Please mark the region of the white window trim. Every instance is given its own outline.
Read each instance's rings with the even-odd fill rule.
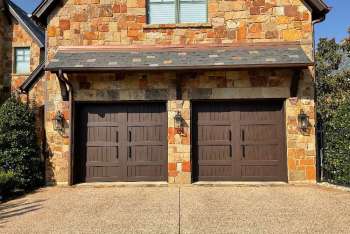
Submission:
[[[13,47],[13,73],[11,74],[19,76],[20,75],[26,75],[26,76],[30,74],[31,64],[31,47],[29,46],[17,46]],[[28,49],[29,51],[29,65],[28,72],[24,73],[21,73],[17,72],[17,55],[16,51],[20,49],[24,49],[22,50]]]
[[[175,4],[175,22],[173,23],[166,23],[169,24],[183,25],[196,24],[208,24],[209,22],[208,4],[208,0],[203,0],[201,1],[206,2],[206,22],[199,22],[201,23],[196,22],[190,23],[192,22],[181,22],[180,19],[180,4],[181,0],[174,0]],[[150,8],[149,10],[150,4],[151,4],[149,0],[147,0],[146,5],[147,15],[146,13],[147,19],[147,25],[156,25],[161,23],[153,22],[155,23],[150,23]],[[152,4],[156,4],[158,3],[154,3]]]

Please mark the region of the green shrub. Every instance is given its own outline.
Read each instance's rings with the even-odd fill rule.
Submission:
[[[2,170],[0,170],[0,195],[6,195],[10,193],[15,187],[16,184],[15,177],[14,173],[10,171],[8,172],[6,172]]]
[[[29,190],[38,186],[41,185],[42,179],[42,168],[40,156],[40,149],[38,145],[38,140],[35,127],[35,116],[32,110],[25,104],[13,97],[10,97],[0,108],[0,167],[5,171],[12,171],[15,177],[16,183],[16,187]]]
[[[328,179],[334,182],[342,184],[350,184],[350,103],[343,103],[338,107],[336,112],[330,116],[329,121],[324,124],[324,156],[325,154],[324,163],[324,172],[327,178]]]
[[[324,179],[331,182],[350,185],[350,62],[350,30],[349,37],[345,39],[342,43],[338,43],[333,39],[321,39],[318,45],[316,56],[316,71],[317,117],[318,125],[322,131],[323,135],[323,140],[320,144],[321,146],[323,142],[323,170]]]

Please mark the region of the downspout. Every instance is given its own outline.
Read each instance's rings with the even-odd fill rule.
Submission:
[[[318,127],[317,114],[317,105],[316,78],[317,80],[316,73],[316,68],[314,65],[314,77],[315,75],[314,88],[315,102],[314,106],[315,120],[315,135],[316,141],[315,139],[316,145],[316,168],[317,172],[316,176],[319,183],[323,181],[323,150],[319,150],[318,134],[318,130],[317,125]],[[316,50],[315,31],[315,24],[321,23],[322,22],[326,19],[326,15],[324,15],[320,18],[312,21],[313,33],[313,58],[314,64],[316,61]]]
[[[74,103],[73,97],[74,99],[73,93],[74,95],[72,84],[66,79],[62,70],[60,68],[57,75],[58,79],[65,83],[68,86],[69,90],[68,89],[69,95],[69,110],[70,114],[69,139],[69,152],[68,169],[69,167],[68,174],[69,180],[68,182],[69,186],[73,185],[74,179],[73,181],[73,177],[74,159],[73,161],[74,155],[74,107],[73,103]]]

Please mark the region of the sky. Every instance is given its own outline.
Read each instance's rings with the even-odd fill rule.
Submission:
[[[347,35],[347,30],[350,26],[350,0],[324,0],[332,8],[331,12],[327,16],[325,21],[316,25],[315,32],[316,42],[321,38],[334,38],[338,41],[344,39]],[[25,10],[30,13],[34,10],[37,5],[42,1],[40,0],[12,0],[17,4]]]

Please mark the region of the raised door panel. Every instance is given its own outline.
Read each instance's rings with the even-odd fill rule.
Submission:
[[[254,104],[248,104],[242,107],[240,113],[240,132],[241,136],[240,140],[241,172],[241,180],[284,180],[284,173],[283,132],[283,120],[282,103],[266,103],[262,105]]]
[[[286,180],[286,172],[284,148],[283,119],[283,102],[245,102],[241,102],[199,102],[194,103],[193,115],[194,119],[193,158],[193,172],[195,180],[208,181],[230,180],[235,181],[254,180],[258,181],[263,180]]]
[[[95,105],[83,109],[83,115],[87,116],[86,131],[86,165],[86,172],[85,177],[87,182],[94,181],[118,181],[123,179],[123,164],[120,150],[121,146],[120,141],[122,132],[121,131],[121,127],[125,122],[125,108],[108,105],[101,106]]]
[[[194,135],[195,137],[193,151],[194,149],[194,175],[196,180],[208,181],[217,180],[231,180],[233,168],[232,165],[232,146],[231,141],[232,137],[231,122],[231,118],[232,118],[230,109],[227,105],[220,103],[221,104],[214,105],[198,104],[194,105],[194,116],[195,122]]]
[[[167,180],[167,141],[166,139],[167,135],[165,107],[163,104],[155,103],[154,104],[140,105],[129,105],[127,113],[127,118],[128,140],[127,175],[128,180],[132,181],[153,180]]]

